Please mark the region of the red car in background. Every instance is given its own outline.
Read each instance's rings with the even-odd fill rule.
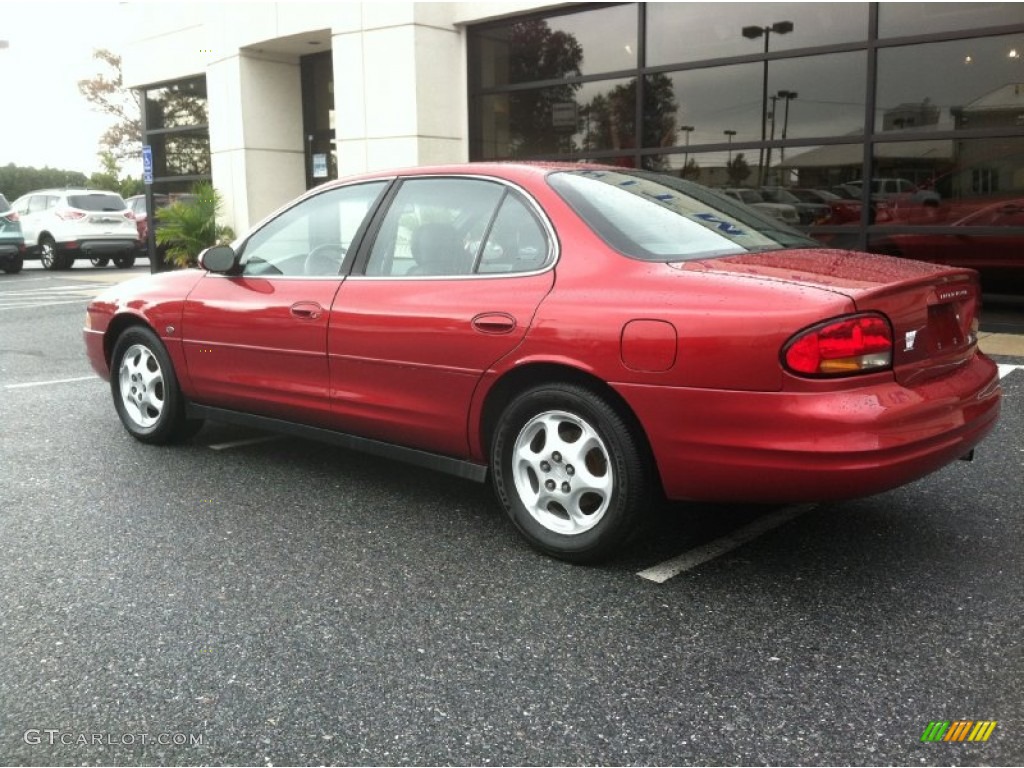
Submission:
[[[606,557],[631,537],[657,498],[750,502],[838,499],[877,493],[912,481],[970,452],[995,426],[1000,404],[997,369],[976,347],[978,284],[973,271],[861,253],[829,250],[728,198],[684,180],[636,170],[575,165],[471,164],[376,173],[322,185],[271,216],[232,245],[210,248],[200,258],[202,268],[155,275],[112,288],[89,304],[84,335],[90,364],[110,382],[115,409],[127,431],[141,442],[161,444],[188,438],[208,419],[242,423],[328,441],[490,482],[508,516],[533,547],[579,563]]]
[[[137,227],[140,251],[143,256],[148,252],[148,216],[146,195],[137,195],[128,198],[125,202],[134,215]],[[193,202],[196,198],[195,194],[186,193],[164,194],[156,192],[153,196],[157,211],[175,202]],[[158,249],[164,248],[158,245]]]
[[[938,225],[955,227],[961,230],[953,234],[915,233],[890,234],[878,242],[878,248],[886,253],[922,261],[978,269],[1012,269],[1024,272],[1024,238],[1020,233],[1024,228],[1024,197],[988,203],[952,221],[937,221]],[[991,228],[1011,228],[1019,228],[1016,234],[991,233]]]

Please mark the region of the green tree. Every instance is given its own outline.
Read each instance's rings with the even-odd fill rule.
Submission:
[[[196,266],[198,254],[207,247],[233,239],[234,235],[230,228],[217,224],[216,217],[221,205],[220,195],[209,182],[201,182],[194,187],[195,200],[185,201],[179,200],[156,212],[157,227],[155,233],[156,243],[166,247],[166,260],[180,267]]]
[[[751,170],[749,165],[745,159],[744,153],[738,153],[731,162],[727,163],[727,172],[730,184],[733,186],[740,186],[751,174]]]
[[[124,87],[121,66],[121,57],[105,49],[96,49],[93,56],[101,65],[101,71],[92,77],[78,81],[79,91],[96,110],[113,118],[115,122],[102,135],[99,143],[102,151],[109,152],[118,161],[141,156],[142,137],[141,122],[141,92]]]
[[[30,191],[47,188],[80,187],[86,186],[87,180],[85,175],[80,172],[45,167],[41,169],[30,167],[17,166],[12,163],[0,168],[0,190],[11,202]]]
[[[556,81],[580,76],[584,50],[574,35],[560,31],[553,31],[544,19],[516,22],[510,30],[509,83],[551,80]],[[543,88],[512,92],[509,96],[508,124],[511,154],[515,156],[533,155],[572,151],[572,131],[561,133],[553,130],[555,105],[575,104],[575,95],[582,85],[578,83],[567,83]]]

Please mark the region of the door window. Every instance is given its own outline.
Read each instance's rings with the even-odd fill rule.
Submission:
[[[407,180],[403,183],[385,217],[373,246],[366,269],[367,275],[402,277],[447,277],[477,274],[532,271],[547,264],[550,248],[543,227],[518,194],[499,183],[477,179],[436,178]]]
[[[253,235],[245,244],[242,255],[243,274],[251,276],[331,277],[339,275],[345,255],[360,231],[368,214],[388,182],[381,181],[333,189],[305,200],[274,219]]]

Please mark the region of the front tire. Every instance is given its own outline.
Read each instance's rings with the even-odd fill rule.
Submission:
[[[128,255],[116,256],[114,258],[114,264],[117,268],[126,269],[130,268],[135,264],[136,258],[134,254],[126,254]]]
[[[90,259],[91,264],[95,267],[106,267],[109,263],[109,257],[95,257]]]
[[[173,366],[162,342],[150,329],[136,326],[126,330],[118,339],[113,350],[110,383],[116,410],[126,430],[139,441],[151,444],[164,444],[181,441],[194,435],[202,425],[201,421],[188,419],[186,415],[185,400],[179,388]]]
[[[48,235],[43,235],[39,241],[39,246],[40,260],[45,270],[58,270],[64,268],[62,265],[62,260],[58,253],[55,241]]]
[[[579,564],[602,560],[624,545],[639,528],[652,503],[652,472],[636,431],[606,400],[587,388],[571,384],[553,384],[534,387],[515,398],[502,414],[494,436],[491,455],[492,479],[496,494],[509,517],[533,547],[555,557]]]

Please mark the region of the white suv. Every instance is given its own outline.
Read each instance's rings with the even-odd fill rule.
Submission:
[[[135,263],[138,235],[134,216],[119,194],[106,191],[83,189],[49,189],[27,193],[14,202],[12,206],[19,216],[27,249],[30,254],[40,258],[45,269],[69,269],[77,257],[89,258],[95,266],[106,266],[112,257],[117,268],[129,268]]]

